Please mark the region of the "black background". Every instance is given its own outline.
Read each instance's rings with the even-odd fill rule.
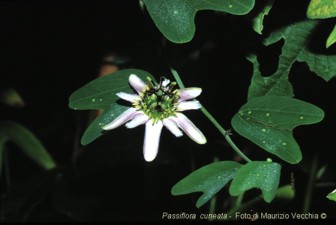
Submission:
[[[137,1],[0,1],[0,85],[13,87],[20,93],[26,104],[24,108],[20,109],[0,105],[0,119],[14,120],[26,126],[40,138],[59,166],[55,171],[44,173],[14,146],[9,146],[9,154],[12,185],[7,191],[2,178],[2,193],[6,193],[3,203],[3,221],[97,221],[160,220],[163,212],[208,212],[209,203],[197,210],[195,203],[199,195],[195,194],[175,197],[170,195],[170,189],[175,183],[195,169],[212,162],[216,156],[219,160],[232,160],[238,158],[217,131],[200,112],[186,112],[187,116],[204,132],[208,140],[206,145],[198,145],[185,136],[177,139],[165,129],[162,134],[159,155],[153,163],[146,163],[142,156],[143,126],[130,130],[123,127],[109,132],[100,139],[85,147],[78,146],[80,137],[88,123],[88,112],[74,111],[68,108],[68,98],[72,92],[97,77],[104,55],[113,52],[131,59],[122,68],[136,68],[146,70],[158,78],[164,76],[171,78],[169,65],[178,70],[186,86],[202,87],[203,92],[199,99],[226,129],[230,128],[230,119],[245,102],[252,72],[252,65],[244,57],[250,53],[258,53],[263,74],[272,74],[275,70],[283,41],[267,48],[262,45],[262,39],[273,29],[304,19],[307,6],[307,1],[297,1],[289,7],[285,1],[277,1],[265,22],[265,36],[260,36],[252,30],[250,21],[258,6],[247,16],[236,16],[208,11],[198,12],[195,22],[197,27],[194,39],[186,44],[173,44],[163,38],[146,11],[141,10]],[[328,83],[311,72],[304,63],[295,63],[291,71],[290,79],[293,85],[296,98],[310,102],[322,108],[326,114],[324,121],[318,124],[296,128],[294,134],[302,149],[304,160],[298,165],[293,166],[279,160],[282,164],[281,184],[290,184],[293,174],[295,178],[296,198],[289,204],[259,204],[255,209],[273,211],[301,212],[304,196],[312,160],[318,153],[320,166],[328,164],[326,181],[335,181],[334,148],[336,99],[335,78]],[[311,211],[335,213],[335,205],[325,198],[332,188],[315,188]],[[333,20],[326,20],[322,24],[311,47],[317,51],[335,54],[335,47],[325,50],[324,45],[325,39],[333,26]],[[271,156],[235,133],[232,137],[250,158],[263,160]],[[225,203],[229,197],[227,187],[218,193],[217,213],[226,211]],[[75,164],[73,159],[74,149],[82,151]],[[246,199],[255,196],[260,192],[253,190],[247,193]],[[196,60],[190,56],[194,53],[200,54]]]

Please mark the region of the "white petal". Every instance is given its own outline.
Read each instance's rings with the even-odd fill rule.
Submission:
[[[122,92],[120,92],[116,94],[118,97],[124,100],[128,101],[132,103],[141,99],[140,98],[139,96],[135,94],[131,94]]]
[[[191,88],[187,88],[179,89],[179,96],[180,96],[179,100],[180,102],[183,101],[189,100],[195,98],[201,94],[202,90],[201,88],[193,87]]]
[[[149,120],[148,116],[142,113],[140,114],[139,114],[133,118],[130,122],[126,123],[126,127],[130,129],[131,128],[132,128],[136,127],[145,123]]]
[[[169,130],[177,137],[179,137],[183,136],[183,134],[181,130],[179,129],[174,121],[168,118],[164,120],[163,121],[163,125]]]
[[[133,74],[131,74],[129,78],[129,82],[132,87],[140,94],[145,87],[147,86],[137,75]]]
[[[184,101],[179,103],[177,107],[177,111],[182,111],[189,110],[200,109],[202,106],[199,101],[195,100],[191,100],[193,101]]]
[[[130,120],[136,115],[139,113],[135,108],[130,108],[120,115],[110,123],[102,127],[103,130],[110,130],[118,127]]]
[[[149,162],[154,160],[158,152],[159,142],[160,140],[160,136],[163,125],[161,121],[159,121],[156,123],[154,125],[152,121],[148,121],[146,124],[145,139],[144,141],[143,152],[145,160]]]
[[[199,144],[204,144],[206,143],[206,139],[202,132],[184,115],[181,113],[176,113],[176,117],[170,117],[190,138]]]

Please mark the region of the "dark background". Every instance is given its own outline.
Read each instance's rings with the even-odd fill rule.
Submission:
[[[205,134],[208,140],[206,145],[198,145],[185,136],[177,139],[165,129],[162,134],[159,155],[153,163],[146,163],[142,157],[143,126],[130,130],[123,127],[109,132],[88,146],[79,146],[79,140],[88,123],[89,112],[74,111],[68,108],[68,98],[72,92],[97,77],[104,56],[112,52],[128,59],[120,68],[136,68],[146,70],[158,78],[164,76],[171,78],[169,65],[178,70],[186,86],[202,87],[203,92],[199,99],[226,129],[230,128],[230,119],[245,102],[252,72],[252,65],[244,57],[249,53],[258,53],[263,74],[272,74],[275,70],[283,41],[267,48],[262,45],[262,37],[252,30],[250,22],[259,5],[247,16],[236,16],[210,11],[200,11],[195,19],[197,30],[193,40],[186,44],[173,44],[163,38],[146,11],[142,11],[137,1],[0,1],[0,85],[13,87],[20,93],[26,104],[24,108],[20,109],[0,105],[0,118],[17,121],[27,127],[39,137],[59,166],[56,170],[44,173],[14,146],[9,145],[9,158],[12,184],[8,189],[1,179],[3,199],[2,204],[2,221],[99,221],[160,220],[163,212],[208,212],[209,203],[197,210],[195,204],[199,193],[175,197],[170,195],[170,188],[193,170],[212,162],[216,156],[219,160],[240,160],[212,125],[198,111],[185,113]],[[294,134],[302,149],[304,160],[298,165],[292,166],[282,161],[281,184],[290,184],[293,174],[295,178],[296,197],[290,204],[258,204],[255,209],[273,211],[301,212],[312,158],[319,154],[319,166],[328,165],[324,181],[335,181],[334,148],[336,98],[335,79],[327,83],[309,71],[304,63],[294,63],[290,77],[297,98],[310,102],[322,108],[326,114],[324,121],[318,124],[296,128]],[[283,1],[277,1],[265,22],[265,36],[272,29],[304,19],[308,2],[298,1],[290,7]],[[315,188],[311,211],[335,213],[335,205],[325,197],[333,188]],[[234,132],[233,138],[250,158],[262,160],[270,156]],[[333,21],[324,21],[312,47],[318,51],[325,51],[324,46],[325,39],[333,26]],[[227,187],[218,193],[217,212],[225,212],[229,197]],[[246,195],[247,199],[255,196],[260,192],[253,190]],[[335,54],[335,47],[331,47],[326,54]],[[74,158],[74,150],[82,154]]]

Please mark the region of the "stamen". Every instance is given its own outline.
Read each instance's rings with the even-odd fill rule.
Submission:
[[[159,84],[153,86],[153,82],[149,77],[148,79],[150,82],[143,90],[139,95],[141,99],[137,102],[136,102],[135,106],[141,110],[150,118],[154,121],[162,120],[171,116],[174,116],[178,105],[179,93],[175,87],[177,82],[170,82],[167,78],[162,77]]]
[[[163,77],[163,78],[162,84],[165,88],[168,84],[169,86],[170,80]]]

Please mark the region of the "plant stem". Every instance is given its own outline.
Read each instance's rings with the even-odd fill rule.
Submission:
[[[318,183],[314,183],[316,184],[313,186],[318,187],[331,187],[336,186],[336,182],[322,182]]]
[[[180,88],[185,88],[185,87],[177,72],[177,71],[172,68],[171,67],[171,71],[177,83]]]
[[[317,153],[314,157],[311,167],[307,188],[304,200],[303,207],[303,213],[308,213],[310,209],[311,200],[312,196],[313,188],[314,188],[314,184],[316,176],[317,167],[318,163],[318,155]]]
[[[239,208],[241,205],[243,200],[244,194],[244,193],[236,197],[232,208]]]
[[[215,214],[216,205],[217,201],[217,197],[215,196],[213,196],[210,201],[209,212],[209,214]],[[211,219],[207,219],[211,221],[213,220]]]
[[[259,196],[258,196],[254,198],[246,202],[245,202],[238,207],[233,207],[227,212],[226,213],[229,219],[230,220],[234,220],[236,212],[240,212],[241,213],[246,212],[258,203],[261,202],[262,202],[262,198]]]
[[[235,144],[226,130],[222,128],[222,127],[215,119],[207,110],[207,109],[202,106],[202,108],[200,109],[203,113],[214,125],[224,137],[228,143],[237,154],[247,162],[251,162],[252,160],[247,157]]]
[[[235,144],[232,140],[229,134],[217,121],[208,111],[205,107],[201,106],[203,107],[200,109],[202,112],[214,125],[224,137],[228,143],[238,155],[242,158],[247,162],[251,162],[252,160],[247,157]],[[176,81],[180,88],[185,88],[185,87],[177,72],[173,69],[171,67],[171,71]]]
[[[217,197],[216,195],[212,197],[210,201],[209,210],[209,214],[215,214],[216,209]],[[213,162],[217,162],[219,161],[218,157],[214,157],[214,158]],[[212,219],[207,219],[210,221],[212,221]]]

